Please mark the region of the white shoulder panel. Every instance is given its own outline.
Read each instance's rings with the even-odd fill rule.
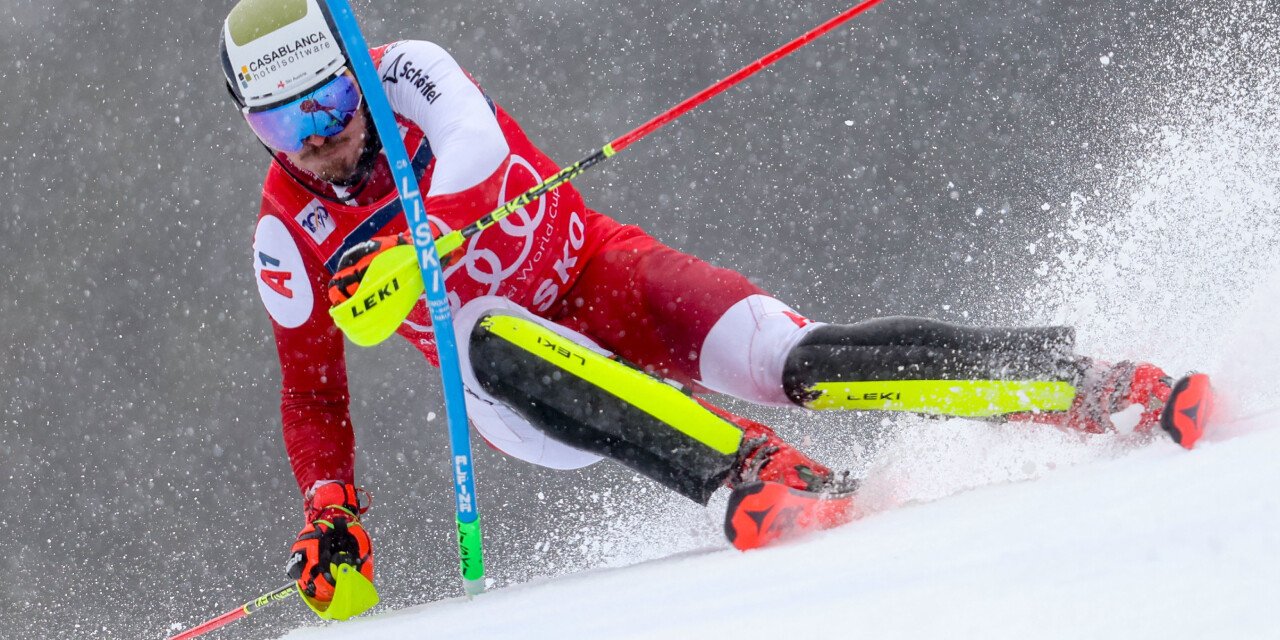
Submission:
[[[272,318],[280,325],[286,328],[295,328],[305,323],[313,312],[314,300],[310,281],[297,245],[282,221],[271,215],[261,217],[256,230],[253,247],[256,282],[262,300]]]
[[[443,48],[431,42],[410,40],[396,43],[387,50],[379,67],[379,74],[393,110],[412,121],[424,132],[436,158],[436,163],[429,195],[440,195],[460,192],[489,178],[507,157],[509,147],[492,108],[482,92]]]

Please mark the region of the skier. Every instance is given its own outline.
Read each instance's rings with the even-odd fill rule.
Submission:
[[[1102,363],[1075,354],[1071,328],[967,328],[920,318],[882,318],[846,325],[811,321],[740,275],[671,249],[641,230],[589,209],[573,186],[565,185],[469,239],[445,264],[445,279],[455,317],[470,420],[487,442],[509,455],[549,468],[573,470],[609,457],[703,505],[723,485],[734,490],[725,530],[740,549],[761,545],[787,533],[790,525],[831,526],[848,519],[856,484],[803,454],[764,425],[711,406],[691,393],[711,390],[766,405],[819,409],[890,410],[941,416],[1027,420],[1090,432],[1166,430],[1187,448],[1198,438],[1202,419],[1160,416],[1170,397],[1188,389],[1207,395],[1203,376],[1177,383],[1151,363]],[[409,245],[405,223],[380,140],[327,14],[316,0],[239,0],[224,22],[221,57],[231,95],[270,156],[253,248],[256,283],[273,325],[282,374],[282,422],[286,449],[303,498],[305,526],[292,546],[287,570],[314,607],[323,608],[334,594],[330,563],[342,559],[373,580],[372,546],[361,518],[368,506],[354,474],[354,436],[349,414],[343,335],[397,332],[438,365],[428,311],[408,282],[417,278],[416,262],[383,260]],[[436,233],[462,228],[559,169],[440,45],[406,39],[370,51],[397,119]],[[773,510],[781,501],[798,507],[785,519]]]

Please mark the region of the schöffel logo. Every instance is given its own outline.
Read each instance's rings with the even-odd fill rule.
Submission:
[[[322,244],[335,229],[336,225],[331,215],[319,200],[314,200],[295,216],[295,219],[317,245]]]
[[[442,94],[437,90],[437,85],[423,68],[415,67],[412,60],[405,60],[405,54],[401,53],[395,59],[382,79],[385,84],[397,84],[402,80],[416,88],[429,104],[433,104]]]

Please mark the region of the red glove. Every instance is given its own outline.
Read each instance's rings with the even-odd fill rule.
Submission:
[[[327,288],[329,299],[332,305],[336,306],[354,296],[371,262],[383,251],[395,246],[413,244],[407,231],[395,236],[379,236],[355,245],[346,251],[341,257]]]
[[[299,534],[285,568],[290,578],[296,580],[301,590],[309,597],[321,603],[327,603],[332,600],[335,584],[330,568],[330,564],[347,564],[354,567],[369,580],[373,581],[373,561],[370,538],[360,522],[360,517],[368,508],[367,493],[349,484],[333,482],[315,487],[305,502],[308,524]],[[366,497],[365,504],[360,503],[361,493]]]

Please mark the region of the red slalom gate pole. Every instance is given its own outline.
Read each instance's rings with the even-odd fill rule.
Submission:
[[[864,0],[858,4],[692,96],[601,148],[585,158],[562,169],[554,175],[523,194],[507,202],[470,225],[446,234],[436,240],[437,254],[443,258],[461,247],[467,238],[471,237],[556,188],[572,180],[589,168],[603,161],[722,92],[871,8],[883,0]]]
[[[263,595],[233,610],[229,611],[188,630],[171,637],[167,640],[188,640],[220,628],[249,615],[265,607],[292,596],[298,592],[296,584],[292,582],[287,585],[269,593]]]
[[[692,96],[633,130],[619,137],[609,144],[614,154],[620,151],[729,88],[825,34],[878,4],[881,0],[866,0],[845,11],[799,37]]]

